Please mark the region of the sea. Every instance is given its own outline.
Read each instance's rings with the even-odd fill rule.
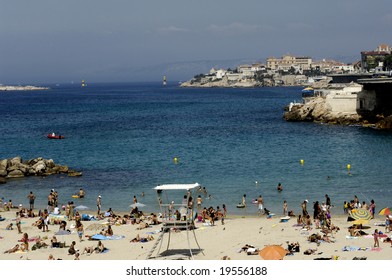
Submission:
[[[156,192],[152,188],[164,184],[188,184],[197,183],[206,188],[207,194],[196,191],[194,197],[201,195],[205,207],[226,205],[229,215],[257,215],[257,206],[251,202],[261,194],[264,199],[264,206],[273,213],[281,216],[283,201],[287,201],[289,210],[299,213],[301,204],[306,198],[310,210],[314,201],[322,202],[328,193],[334,206],[332,212],[342,215],[344,201],[352,200],[356,194],[361,201],[375,200],[377,210],[392,205],[392,133],[359,126],[347,126],[300,122],[288,122],[283,119],[284,108],[291,102],[301,102],[301,87],[233,88],[182,88],[176,83],[126,83],[75,85],[48,85],[50,90],[28,91],[9,91],[0,93],[0,159],[20,156],[24,160],[42,157],[81,172],[82,177],[69,177],[65,175],[37,176],[9,180],[0,186],[0,196],[5,201],[12,200],[14,205],[28,205],[27,195],[32,190],[36,195],[35,209],[44,209],[47,204],[47,196],[52,188],[58,192],[60,206],[72,201],[78,206],[85,206],[95,212],[97,195],[102,195],[102,210],[129,211],[135,195],[145,206],[140,209],[147,213],[160,211]],[[184,193],[167,193],[164,199],[180,201]],[[66,139],[58,140],[47,139],[46,135],[53,132],[64,135]],[[71,198],[81,187],[86,191],[86,197],[82,199]],[[236,207],[245,193],[248,207],[241,209]],[[277,184],[282,183],[283,191],[277,192]]]

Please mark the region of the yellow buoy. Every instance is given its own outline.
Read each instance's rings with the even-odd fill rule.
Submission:
[[[178,159],[179,158],[175,157],[174,156],[173,161],[176,165],[178,163]]]
[[[347,164],[347,169],[350,170],[351,169],[351,165],[349,164]]]
[[[300,161],[301,166],[302,165],[304,165],[304,160],[302,158]]]

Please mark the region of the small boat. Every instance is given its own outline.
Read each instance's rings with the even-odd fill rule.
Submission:
[[[304,88],[301,92],[303,97],[307,97],[315,95],[314,94],[314,89],[311,87],[308,87]]]
[[[49,135],[48,133],[47,138],[52,139],[62,139],[66,138],[62,135],[57,135],[53,133],[50,134]]]

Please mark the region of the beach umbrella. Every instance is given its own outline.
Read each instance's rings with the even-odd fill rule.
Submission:
[[[88,207],[83,205],[78,205],[80,206],[77,206],[73,209],[78,210],[84,210],[88,209]]]
[[[391,215],[391,209],[389,207],[385,207],[387,208],[384,208],[379,211],[379,215]]]
[[[288,251],[281,246],[279,245],[268,245],[261,250],[259,251],[259,255],[265,260],[282,260],[287,253]]]
[[[137,202],[138,203],[134,203],[129,206],[129,207],[136,208],[137,207],[138,208],[147,206],[146,205],[141,203]]]
[[[70,235],[71,233],[70,231],[66,230],[60,230],[54,234],[57,235],[61,235],[62,237],[62,241],[64,242],[64,237],[62,236],[67,235]]]
[[[356,220],[352,221],[352,224],[355,225],[368,224],[369,222],[369,220],[361,219]]]
[[[86,227],[86,231],[87,230],[97,231],[102,229],[106,227],[104,224],[94,223]]]
[[[54,234],[57,235],[69,235],[72,233],[70,231],[66,230],[59,230],[59,231]]]
[[[350,215],[350,216],[356,220],[360,219],[369,220],[373,217],[372,216],[371,214],[368,210],[360,208],[359,209],[355,209],[351,210]]]

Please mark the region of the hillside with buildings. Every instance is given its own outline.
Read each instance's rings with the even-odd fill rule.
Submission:
[[[320,60],[314,60],[310,57],[306,56],[300,56],[286,55],[280,58],[271,57],[267,59],[265,63],[257,62],[250,64],[240,65],[233,68],[221,69],[212,68],[209,73],[196,75],[190,80],[181,84],[182,87],[252,87],[275,86],[308,86],[320,80],[328,80],[327,76],[338,74],[373,73],[383,73],[388,70],[392,69],[392,62],[391,47],[385,44],[383,44],[373,51],[365,51],[361,52],[361,59],[350,64],[337,61],[324,59]]]

